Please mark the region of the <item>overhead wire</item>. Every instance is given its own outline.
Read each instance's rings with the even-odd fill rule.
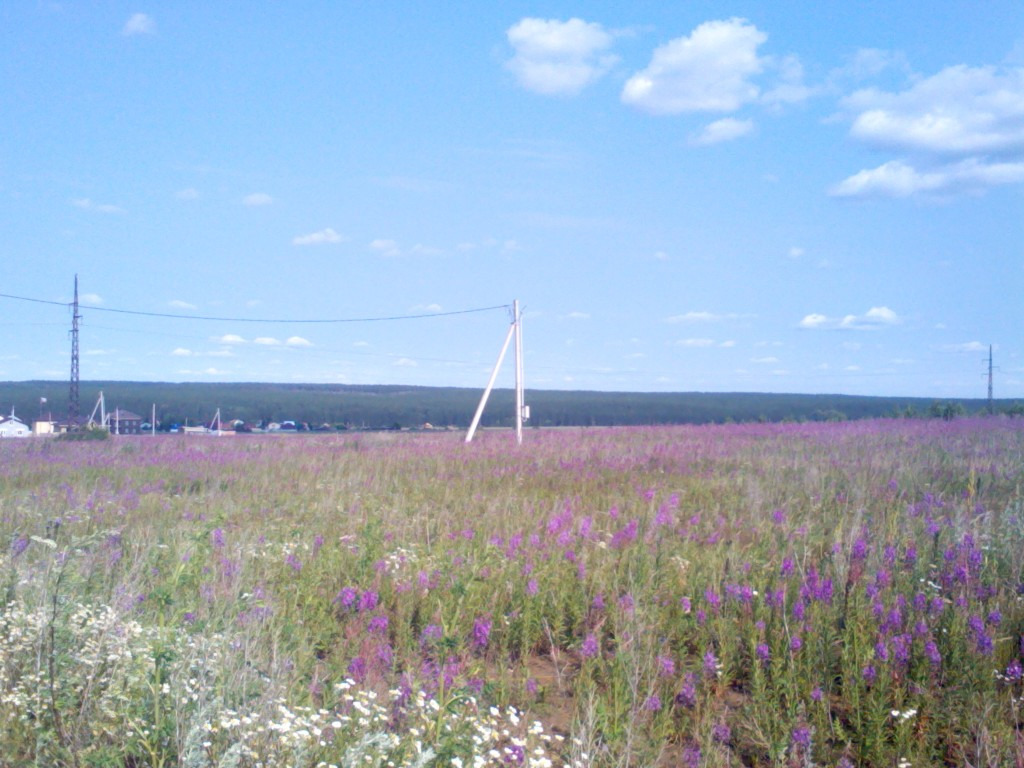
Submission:
[[[367,317],[316,319],[260,318],[243,318],[155,312],[123,309],[79,304],[79,311],[93,311],[172,319],[227,322],[277,324],[332,324],[377,322],[424,319],[508,309],[512,305],[506,304],[442,312],[427,312],[415,314]],[[71,302],[62,302],[0,293],[0,298],[67,307],[72,307]]]

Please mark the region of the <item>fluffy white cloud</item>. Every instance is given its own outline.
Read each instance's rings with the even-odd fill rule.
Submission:
[[[961,65],[947,68],[932,76],[918,81],[902,92],[892,93],[869,89],[856,92],[844,101],[846,108],[856,113],[850,134],[856,139],[882,147],[939,154],[970,155],[981,153],[1024,151],[1024,68],[1001,70],[991,67],[974,68]]]
[[[243,204],[252,207],[269,205],[273,202],[273,198],[268,193],[252,193],[243,198]]]
[[[957,65],[918,80],[902,91],[888,92],[875,89],[860,90],[845,99],[842,106],[851,114],[851,138],[878,148],[907,153],[908,157],[887,162],[876,168],[862,170],[833,187],[831,195],[851,197],[885,196],[904,197],[920,194],[944,195],[980,191],[998,185],[1024,182],[1024,67],[1006,68]]]
[[[218,337],[212,337],[211,340],[222,344],[240,344],[245,343],[245,339],[239,335],[233,334],[226,334]]]
[[[122,29],[122,35],[129,36],[152,34],[156,33],[156,26],[155,22],[151,17],[144,13],[134,13],[127,21]]]
[[[299,246],[323,244],[333,244],[342,242],[344,239],[341,235],[331,228],[325,228],[325,229],[305,235],[296,236],[293,240],[293,244]]]
[[[740,120],[733,118],[724,118],[706,125],[701,132],[691,137],[690,143],[699,146],[705,146],[735,140],[751,133],[755,127],[752,120]]]
[[[901,160],[887,162],[877,168],[859,171],[833,187],[829,192],[833,197],[909,197],[920,193],[943,195],[965,192],[978,192],[994,186],[1024,182],[1024,161],[991,163],[973,158],[969,158],[958,163],[944,165],[921,171]]]
[[[197,306],[182,300],[175,299],[168,302],[168,306],[172,308],[186,310],[196,310]]]
[[[766,35],[744,19],[734,18],[722,21],[710,21],[700,25],[687,37],[680,37],[656,49],[648,66],[627,80],[621,95],[622,101],[654,114],[672,114],[694,111],[730,112],[759,97],[759,88],[750,79],[762,72],[764,65],[756,50],[767,39]]]
[[[586,22],[576,17],[566,21],[524,18],[507,30],[507,38],[514,51],[513,57],[506,63],[506,67],[515,77],[521,87],[546,95],[573,95],[601,77],[616,62],[616,57],[606,53],[614,37],[599,24]]]
[[[293,336],[288,338],[285,342],[286,345],[292,347],[309,347],[313,346],[312,342],[302,337],[297,336]]]
[[[798,323],[798,327],[806,329],[859,330],[877,330],[885,327],[898,325],[903,321],[897,313],[886,306],[870,308],[867,312],[862,315],[849,314],[839,318],[834,318],[818,313],[808,314]]]
[[[180,356],[184,357],[193,355],[192,351],[186,348],[179,348],[174,349],[171,353],[171,355],[176,356]]]

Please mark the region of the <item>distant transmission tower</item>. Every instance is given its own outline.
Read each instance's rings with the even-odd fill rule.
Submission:
[[[76,273],[74,281],[74,300],[72,305],[71,352],[71,365],[68,410],[68,429],[73,430],[77,428],[80,414],[79,385],[79,321],[81,317],[79,313],[78,292],[78,279]]]
[[[989,345],[988,368],[988,383],[987,396],[988,412],[991,416],[994,412],[993,397],[993,368],[992,345]]]

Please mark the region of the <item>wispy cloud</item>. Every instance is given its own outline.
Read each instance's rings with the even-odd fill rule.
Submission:
[[[314,345],[310,341],[302,337],[296,336],[292,336],[286,339],[285,344],[290,347],[311,347]]]
[[[102,304],[104,300],[99,294],[93,293],[85,293],[78,296],[81,303],[93,305],[98,305]]]
[[[127,20],[122,29],[122,35],[126,36],[147,35],[156,33],[156,23],[150,16],[144,13],[135,13]]]
[[[242,337],[235,334],[226,334],[216,337],[212,337],[211,340],[221,344],[243,344],[247,341]]]
[[[244,197],[242,201],[244,205],[251,207],[265,206],[273,203],[273,199],[268,193],[257,192],[259,193],[252,193]]]
[[[940,345],[936,348],[942,351],[962,353],[980,353],[988,351],[988,346],[979,341],[971,341],[962,343]]]
[[[750,120],[740,120],[733,118],[724,118],[706,125],[701,131],[690,138],[690,144],[697,146],[707,146],[735,140],[752,133],[754,129],[754,123]]]
[[[689,311],[682,314],[670,316],[665,318],[665,322],[672,324],[685,323],[714,323],[744,318],[753,317],[750,315],[745,315],[734,313],[716,313],[705,311]]]
[[[84,210],[106,214],[123,214],[127,211],[121,207],[116,205],[97,203],[88,198],[78,198],[71,201],[74,206]]]
[[[188,302],[181,300],[176,299],[168,302],[168,306],[175,309],[188,310],[196,310],[197,306]]]
[[[282,344],[279,340],[273,337],[258,337],[253,340],[253,344],[268,346],[276,346]]]
[[[325,244],[334,244],[343,242],[346,238],[341,235],[331,228],[326,228],[315,232],[304,235],[296,236],[292,241],[293,245],[302,246]]]
[[[547,95],[575,95],[605,74],[617,60],[614,55],[606,53],[614,37],[599,24],[573,18],[566,21],[524,18],[508,29],[506,35],[515,55],[504,65],[515,77],[520,86],[528,90]]]
[[[399,256],[401,252],[396,241],[388,239],[375,239],[369,243],[370,249],[375,251],[381,255],[390,257]]]
[[[803,317],[797,325],[801,328],[811,330],[876,330],[901,324],[902,320],[897,313],[885,306],[871,308],[862,315],[847,314],[841,317],[832,317],[818,313],[812,313]]]
[[[716,342],[712,339],[702,338],[688,338],[684,339],[681,339],[674,342],[675,346],[690,348],[707,348],[715,346]]]
[[[170,355],[175,356],[185,357],[192,356],[193,352],[189,349],[180,347],[173,349]]]

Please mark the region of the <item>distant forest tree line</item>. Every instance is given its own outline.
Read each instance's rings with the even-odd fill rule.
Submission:
[[[118,408],[134,412],[149,421],[154,404],[159,428],[166,429],[173,424],[209,424],[219,408],[223,421],[238,420],[252,426],[293,421],[301,428],[374,429],[468,427],[483,391],[477,389],[415,386],[252,383],[165,383],[108,381],[89,381],[80,383],[80,413],[89,416],[102,390],[108,411]],[[985,399],[936,400],[927,398],[755,393],[659,393],[528,390],[525,398],[531,409],[530,427],[641,425],[770,421],[829,421],[883,417],[951,419],[962,415],[987,413],[988,403]],[[56,381],[0,382],[0,409],[6,416],[12,407],[25,423],[50,415],[57,421],[67,418],[68,383]],[[509,389],[494,389],[481,420],[482,426],[498,427],[514,425],[514,392]],[[995,399],[993,412],[1024,416],[1024,403]]]

